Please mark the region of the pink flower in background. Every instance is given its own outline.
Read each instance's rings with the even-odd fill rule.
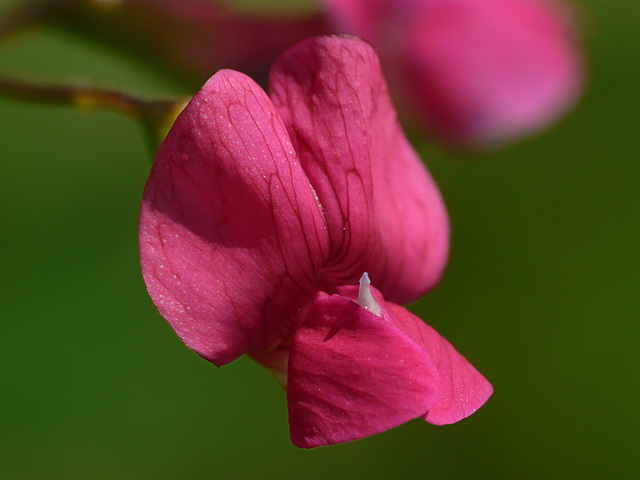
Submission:
[[[400,129],[374,49],[356,38],[320,37],[302,42],[280,56],[271,68],[269,96],[246,75],[230,70],[219,71],[205,85],[178,118],[156,157],[143,197],[140,220],[140,244],[143,275],[152,300],[186,345],[219,367],[246,353],[275,372],[286,386],[292,443],[307,448],[359,439],[418,417],[438,425],[456,422],[477,410],[492,394],[492,386],[444,338],[399,304],[415,300],[431,289],[442,274],[448,251],[448,219],[438,189]]]
[[[279,53],[305,38],[327,33],[329,29],[327,20],[317,12],[311,14],[275,11],[270,14],[234,8],[233,3],[221,0],[116,0],[108,5],[108,16],[113,21],[110,31],[117,27],[120,35],[126,34],[132,43],[144,45],[147,54],[161,55],[163,61],[168,60],[199,78],[207,78],[219,68],[232,68],[250,72],[254,75],[261,75],[267,72],[271,63]],[[104,8],[93,10],[99,17],[104,17]]]
[[[416,121],[447,142],[471,146],[496,144],[530,134],[548,125],[568,109],[576,100],[581,90],[583,77],[581,57],[565,11],[560,4],[545,0],[321,0],[341,31],[359,36],[371,42],[377,49],[393,95]]]
[[[278,53],[305,38],[328,33],[346,33],[358,36],[372,43],[378,52],[393,97],[400,107],[402,121],[452,145],[467,147],[493,146],[529,135],[548,126],[574,104],[582,90],[583,76],[582,59],[565,4],[552,0],[317,0],[321,11],[302,13],[273,8],[272,12],[243,10],[220,0],[122,0],[109,2],[111,27],[101,27],[105,15],[98,15],[97,32],[118,30],[118,37],[126,37],[126,49],[143,46],[144,55],[179,67],[180,74],[189,73],[202,81],[220,68],[232,68],[248,72],[261,83],[266,83],[266,72]],[[90,19],[80,18],[77,23],[84,24]],[[104,14],[104,8],[90,10]]]

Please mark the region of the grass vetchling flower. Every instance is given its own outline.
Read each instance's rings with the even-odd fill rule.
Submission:
[[[348,37],[318,37],[302,42],[281,55],[271,68],[269,96],[246,75],[226,69],[216,73],[179,116],[156,157],[143,197],[140,220],[140,244],[143,275],[153,301],[185,344],[201,356],[220,367],[246,353],[275,372],[286,386],[292,443],[305,448],[360,439],[420,416],[433,424],[453,423],[475,412],[492,393],[492,386],[444,338],[399,304],[418,299],[433,287],[442,273],[448,253],[448,218],[436,186],[399,127],[376,54],[366,42]]]

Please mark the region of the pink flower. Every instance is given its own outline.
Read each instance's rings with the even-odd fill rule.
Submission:
[[[140,243],[143,275],[149,292],[158,309],[189,348],[220,367],[246,353],[275,372],[286,383],[292,443],[305,448],[359,439],[420,416],[434,424],[453,423],[473,413],[492,394],[492,386],[440,335],[398,304],[415,300],[434,287],[445,265],[448,248],[448,220],[438,189],[400,129],[373,48],[355,38],[321,37],[304,41],[281,55],[271,68],[269,97],[250,77],[227,69],[214,75],[180,115],[158,153],[144,193],[140,219]],[[367,271],[379,289],[370,288]]]
[[[550,0],[321,0],[342,31],[357,35],[369,41],[377,48],[394,97],[421,123],[442,139],[451,143],[467,145],[491,145],[530,134],[546,126],[567,110],[577,100],[582,84],[581,58],[564,9]]]
[[[325,18],[318,14],[284,13],[275,11],[271,14],[239,10],[223,0],[120,0],[113,3],[110,16],[116,23],[120,34],[126,33],[137,43],[144,44],[147,55],[152,52],[162,60],[171,62],[199,78],[207,78],[219,68],[233,68],[248,71],[255,75],[262,75],[267,72],[270,64],[280,52],[307,37],[327,33],[329,27]]]

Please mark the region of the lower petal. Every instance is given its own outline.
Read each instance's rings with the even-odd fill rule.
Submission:
[[[340,295],[328,295],[320,291],[307,309],[305,324],[294,336],[290,352],[288,368],[288,398],[291,439],[295,446],[308,448],[354,440],[383,431],[425,414],[437,399],[440,381],[434,363],[421,347],[393,324]]]
[[[493,393],[493,387],[449,342],[431,327],[403,307],[392,303],[386,303],[385,306],[390,314],[389,318],[407,335],[416,341],[430,357],[436,366],[440,381],[438,398],[423,418],[432,424],[441,425],[454,423],[472,414],[484,404]]]

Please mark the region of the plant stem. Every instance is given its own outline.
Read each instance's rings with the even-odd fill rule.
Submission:
[[[164,138],[169,128],[186,103],[185,99],[175,98],[147,99],[134,94],[111,88],[104,88],[94,85],[87,81],[70,81],[66,83],[50,84],[23,79],[19,79],[0,73],[0,96],[18,100],[43,104],[65,105],[85,111],[90,111],[104,109],[123,114],[141,122],[150,135],[153,148],[157,147]]]
[[[24,101],[51,104],[67,105],[82,109],[110,109],[136,118],[140,118],[156,112],[163,113],[165,109],[175,103],[175,99],[150,100],[128,93],[114,89],[102,88],[83,80],[54,84],[37,83],[31,80],[13,78],[0,73],[0,95],[6,97]]]

